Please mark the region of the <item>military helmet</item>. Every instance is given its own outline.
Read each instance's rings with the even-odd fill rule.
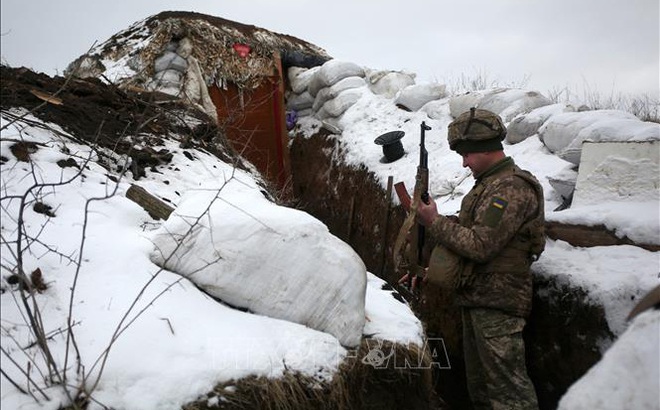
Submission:
[[[448,140],[450,148],[460,154],[471,152],[481,152],[503,150],[501,142],[506,137],[506,128],[498,115],[490,111],[472,107],[470,110],[460,115],[452,122],[448,125]]]

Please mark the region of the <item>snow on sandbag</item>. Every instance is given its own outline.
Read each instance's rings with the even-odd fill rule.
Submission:
[[[292,93],[288,93],[287,96],[286,105],[288,109],[299,111],[306,109],[312,109],[314,102],[314,98],[308,91],[304,91],[304,92],[300,94]]]
[[[354,88],[364,87],[366,84],[364,78],[356,76],[351,76],[340,80],[331,86],[321,89],[316,96],[312,107],[313,111],[318,111],[325,103],[325,102],[338,96],[343,91]]]
[[[429,102],[422,107],[419,111],[427,114],[429,118],[436,120],[445,119],[449,122],[452,120],[449,116],[448,104],[446,100],[435,100]]]
[[[369,71],[367,74],[367,82],[371,91],[375,94],[383,96],[387,98],[394,98],[400,90],[415,84],[415,74],[395,71]]]
[[[330,233],[325,225],[305,212],[277,205],[266,199],[254,181],[240,174],[231,179],[218,191],[217,184],[190,191],[183,196],[176,210],[152,236],[154,248],[150,255],[151,260],[157,265],[186,277],[206,292],[233,306],[245,308],[254,313],[298,323],[333,335],[345,346],[357,346],[360,342],[365,321],[366,270],[364,263],[351,247]]]
[[[417,111],[428,102],[446,97],[446,85],[437,83],[426,83],[424,84],[416,84],[406,87],[400,91],[395,100],[395,104],[402,106],[412,111]]]
[[[614,142],[619,141],[645,141],[656,140],[660,138],[660,124],[641,121],[632,114],[618,110],[597,110],[591,111],[558,114],[549,118],[539,130],[539,136],[541,140],[549,150],[559,157],[577,165],[580,161],[582,143],[586,140],[595,142],[604,141]]]
[[[658,390],[660,350],[659,330],[660,322],[660,310],[650,309],[637,316],[621,336],[609,348],[592,368],[571,386],[558,403],[558,410],[588,410],[595,409],[608,410],[631,409],[658,409]]]
[[[536,108],[552,104],[550,99],[535,91],[529,91],[518,89],[498,88],[485,93],[478,105],[477,108],[488,110],[499,115],[505,123],[510,122],[513,118],[519,114],[528,112]]]
[[[309,92],[315,97],[320,90],[333,85],[344,78],[353,76],[364,77],[365,73],[364,69],[356,64],[351,62],[346,62],[334,59],[332,59],[324,63],[311,79],[308,88]]]
[[[457,96],[451,97],[449,101],[450,114],[453,118],[457,118],[459,116],[463,113],[469,111],[471,107],[476,107],[484,96],[484,93],[480,91],[473,91]]]
[[[350,107],[357,102],[367,89],[366,86],[362,88],[356,88],[345,90],[332,99],[327,101],[316,114],[316,118],[323,120],[332,117],[339,117]]]
[[[568,105],[559,103],[545,106],[534,109],[528,113],[520,114],[517,116],[508,124],[507,129],[506,141],[511,144],[515,144],[523,141],[529,137],[537,133],[539,129],[551,116],[566,112],[575,112],[575,107]]]
[[[300,67],[290,67],[287,72],[288,77],[290,86],[292,91],[297,94],[301,94],[307,90],[310,82],[312,78],[315,74],[320,68],[320,66],[316,66],[308,69]]]

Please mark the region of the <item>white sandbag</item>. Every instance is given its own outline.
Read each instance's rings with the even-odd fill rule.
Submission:
[[[146,85],[147,89],[154,91],[158,91],[170,95],[179,97],[181,94],[183,84],[182,77],[182,73],[176,70],[168,70],[170,69],[156,73],[154,76]]]
[[[291,110],[300,111],[306,109],[312,109],[314,102],[314,97],[307,91],[302,92],[304,93],[299,94],[291,93],[287,94],[286,107]]]
[[[351,62],[346,62],[334,59],[332,59],[324,63],[320,68],[313,76],[308,86],[309,91],[314,97],[322,89],[333,85],[344,78],[354,76],[364,77],[365,73],[364,69],[356,64]]]
[[[300,118],[308,116],[312,116],[314,113],[311,108],[307,108],[305,109],[304,109],[297,111],[298,118]]]
[[[419,111],[427,114],[429,118],[436,120],[445,119],[450,122],[452,120],[449,116],[449,109],[447,100],[437,100],[431,101],[424,105]]]
[[[528,113],[520,114],[514,118],[507,126],[507,130],[506,141],[511,144],[515,144],[523,141],[529,137],[537,133],[539,129],[551,116],[566,112],[575,112],[575,107],[561,103],[544,106],[534,109]]]
[[[332,117],[339,117],[351,106],[357,102],[367,89],[366,87],[362,88],[356,88],[343,91],[333,99],[327,101],[315,115],[317,118],[323,120]]]
[[[539,137],[548,149],[559,157],[577,165],[580,161],[581,147],[586,138],[592,141],[616,141],[645,140],[653,137],[657,138],[659,124],[649,123],[641,121],[632,114],[618,110],[597,110],[591,111],[558,114],[549,118],[539,130]]]
[[[453,118],[457,118],[459,116],[463,113],[469,111],[471,107],[476,107],[479,103],[483,97],[483,92],[479,91],[466,92],[467,93],[450,98],[449,102],[450,114]]]
[[[354,88],[364,87],[366,84],[365,80],[361,77],[355,76],[347,77],[341,80],[329,87],[324,88],[319,91],[316,96],[312,107],[313,111],[318,111],[325,103],[327,101],[338,96],[343,91]]]
[[[427,83],[423,84],[416,84],[408,86],[401,90],[395,100],[395,104],[400,105],[412,111],[416,111],[430,101],[437,100],[446,97],[446,85],[437,83]]]
[[[398,92],[407,87],[415,84],[415,76],[416,75],[402,72],[390,71],[372,71],[367,74],[367,78],[370,90],[375,94],[383,96],[387,98],[394,98]]]
[[[186,71],[188,65],[187,61],[176,53],[171,51],[165,51],[162,55],[155,59],[154,64],[154,71],[157,73],[167,70],[174,70],[178,71],[182,73]]]
[[[287,73],[289,81],[290,86],[292,91],[297,94],[301,94],[307,90],[310,82],[312,78],[315,74],[320,68],[320,66],[316,66],[308,69],[300,67],[290,67]]]
[[[207,187],[187,192],[182,198],[175,211],[161,227],[152,234],[154,248],[149,257],[158,265],[186,277],[206,292],[233,306],[247,309],[252,312],[301,324],[333,335],[345,346],[357,346],[360,342],[365,321],[366,266],[352,248],[330,233],[325,225],[305,212],[277,205],[266,199],[254,181],[240,175],[228,181],[220,191]],[[198,215],[203,215],[196,224]]]
[[[477,108],[488,110],[499,115],[505,123],[510,122],[513,118],[519,114],[528,112],[536,108],[552,104],[551,100],[536,91],[529,91],[517,89],[498,88],[485,93],[478,105]]]

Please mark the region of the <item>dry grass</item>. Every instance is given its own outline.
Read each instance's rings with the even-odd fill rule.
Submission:
[[[302,410],[311,409],[331,410],[372,409],[425,409],[434,408],[435,396],[432,383],[431,360],[429,351],[415,346],[400,345],[385,341],[376,341],[365,338],[355,354],[351,354],[340,366],[339,370],[330,382],[322,382],[312,377],[296,372],[286,372],[281,378],[269,379],[265,377],[249,377],[220,384],[204,397],[183,407],[184,410],[228,409]],[[364,359],[375,347],[386,353],[395,353],[381,366],[374,366]]]

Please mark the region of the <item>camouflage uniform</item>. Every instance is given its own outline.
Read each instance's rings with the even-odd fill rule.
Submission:
[[[456,283],[456,301],[462,308],[464,350],[468,388],[474,406],[478,409],[538,409],[535,391],[526,371],[522,331],[531,308],[532,281],[529,269],[534,257],[539,255],[544,246],[543,223],[543,194],[539,183],[532,175],[516,166],[511,158],[507,157],[475,176],[476,184],[463,200],[458,224],[451,222],[447,217],[440,215],[430,228],[430,234],[434,240],[462,257],[463,265]],[[476,125],[475,132],[482,132],[490,144],[488,150],[497,150],[497,145],[493,145],[493,133]],[[452,140],[452,129],[450,124],[450,146],[461,154],[461,147],[456,148],[456,139]],[[503,132],[497,136],[498,144],[506,130],[500,121]],[[471,139],[471,134],[464,134],[458,138]],[[485,111],[485,115],[495,115]],[[478,137],[470,142],[479,141]]]

